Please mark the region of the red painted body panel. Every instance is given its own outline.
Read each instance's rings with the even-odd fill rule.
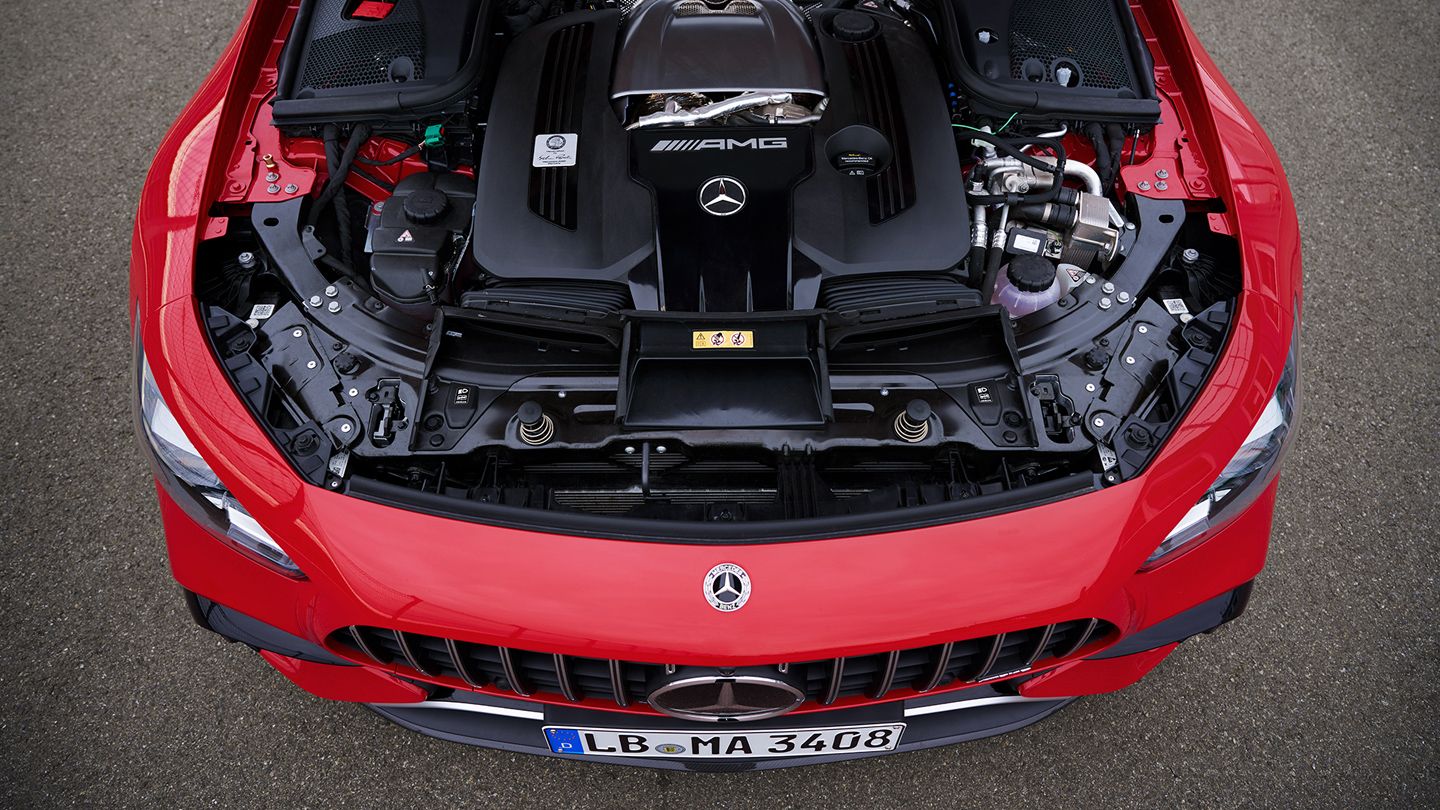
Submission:
[[[372,668],[340,666],[304,661],[261,650],[260,654],[265,661],[294,683],[314,695],[331,700],[371,703],[413,703],[422,701],[426,696],[421,687],[399,681]]]
[[[1241,238],[1246,284],[1227,350],[1189,414],[1143,476],[1100,492],[1003,515],[908,531],[814,541],[746,546],[678,545],[570,537],[432,517],[362,501],[302,483],[234,393],[202,333],[192,289],[192,264],[198,235],[214,231],[202,214],[230,181],[232,153],[211,147],[244,135],[246,103],[288,4],[256,0],[236,38],[164,142],[142,194],[136,226],[132,278],[138,330],[159,388],[186,432],[223,481],[309,576],[290,580],[251,562],[212,538],[160,492],[173,571],[184,587],[295,634],[316,641],[341,625],[370,624],[499,645],[575,655],[680,664],[742,664],[808,660],[912,647],[1084,617],[1105,618],[1129,634],[1253,579],[1265,563],[1275,484],[1248,511],[1174,562],[1142,574],[1139,565],[1211,483],[1245,437],[1277,385],[1286,357],[1300,291],[1299,235],[1288,187],[1274,150],[1168,0],[1139,3],[1168,86],[1183,100],[1193,158],[1164,158],[1180,172],[1193,171],[1195,196],[1220,195],[1227,211],[1216,224]],[[745,610],[723,614],[709,608],[700,592],[704,571],[727,560],[746,567],[756,588]]]

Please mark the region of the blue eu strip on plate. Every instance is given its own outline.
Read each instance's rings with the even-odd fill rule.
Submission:
[[[585,754],[579,731],[574,729],[550,728],[546,730],[547,739],[553,753],[562,754]]]

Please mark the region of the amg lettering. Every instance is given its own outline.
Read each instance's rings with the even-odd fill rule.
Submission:
[[[722,138],[710,139],[664,139],[657,142],[651,148],[650,152],[675,151],[694,151],[717,150],[724,151],[744,149],[769,150],[788,148],[788,139],[784,137],[757,137],[745,139]]]

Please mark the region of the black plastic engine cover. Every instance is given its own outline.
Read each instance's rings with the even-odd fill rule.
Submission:
[[[493,101],[479,173],[474,236],[474,258],[488,273],[503,279],[558,279],[628,282],[637,310],[751,311],[814,308],[825,276],[904,272],[945,272],[960,264],[969,250],[969,220],[958,153],[940,80],[925,41],[897,19],[879,14],[872,38],[841,42],[826,29],[829,12],[816,12],[816,34],[829,104],[816,125],[624,129],[608,98],[621,22],[619,11],[566,13],[519,36],[508,49]],[[719,176],[737,179],[749,195],[737,213],[714,217],[699,206],[703,184]],[[853,173],[855,152],[863,153],[864,177]],[[783,140],[783,148],[758,148],[765,138]]]
[[[660,245],[659,278],[661,300],[669,311],[741,312],[790,309],[791,275],[790,209],[794,185],[811,170],[809,131],[795,127],[717,127],[641,130],[632,135],[633,173],[654,192]]]

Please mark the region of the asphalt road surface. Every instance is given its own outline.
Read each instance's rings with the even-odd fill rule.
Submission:
[[[1305,235],[1304,423],[1284,479],[1271,559],[1247,616],[1221,633],[1185,645],[1142,683],[1120,694],[1084,700],[1037,727],[986,741],[863,762],[734,776],[650,772],[501,753],[434,741],[388,724],[361,707],[328,703],[293,688],[256,656],[193,627],[167,571],[149,476],[131,435],[125,295],[132,210],[154,145],[230,37],[243,0],[29,0],[5,3],[0,29],[0,75],[5,76],[0,130],[0,652],[0,804],[7,806],[499,806],[504,807],[962,805],[990,808],[1076,806],[1436,806],[1440,777],[1437,761],[1437,465],[1440,461],[1437,223],[1440,5],[1430,0],[1185,0],[1200,35],[1273,138],[1290,172]]]

